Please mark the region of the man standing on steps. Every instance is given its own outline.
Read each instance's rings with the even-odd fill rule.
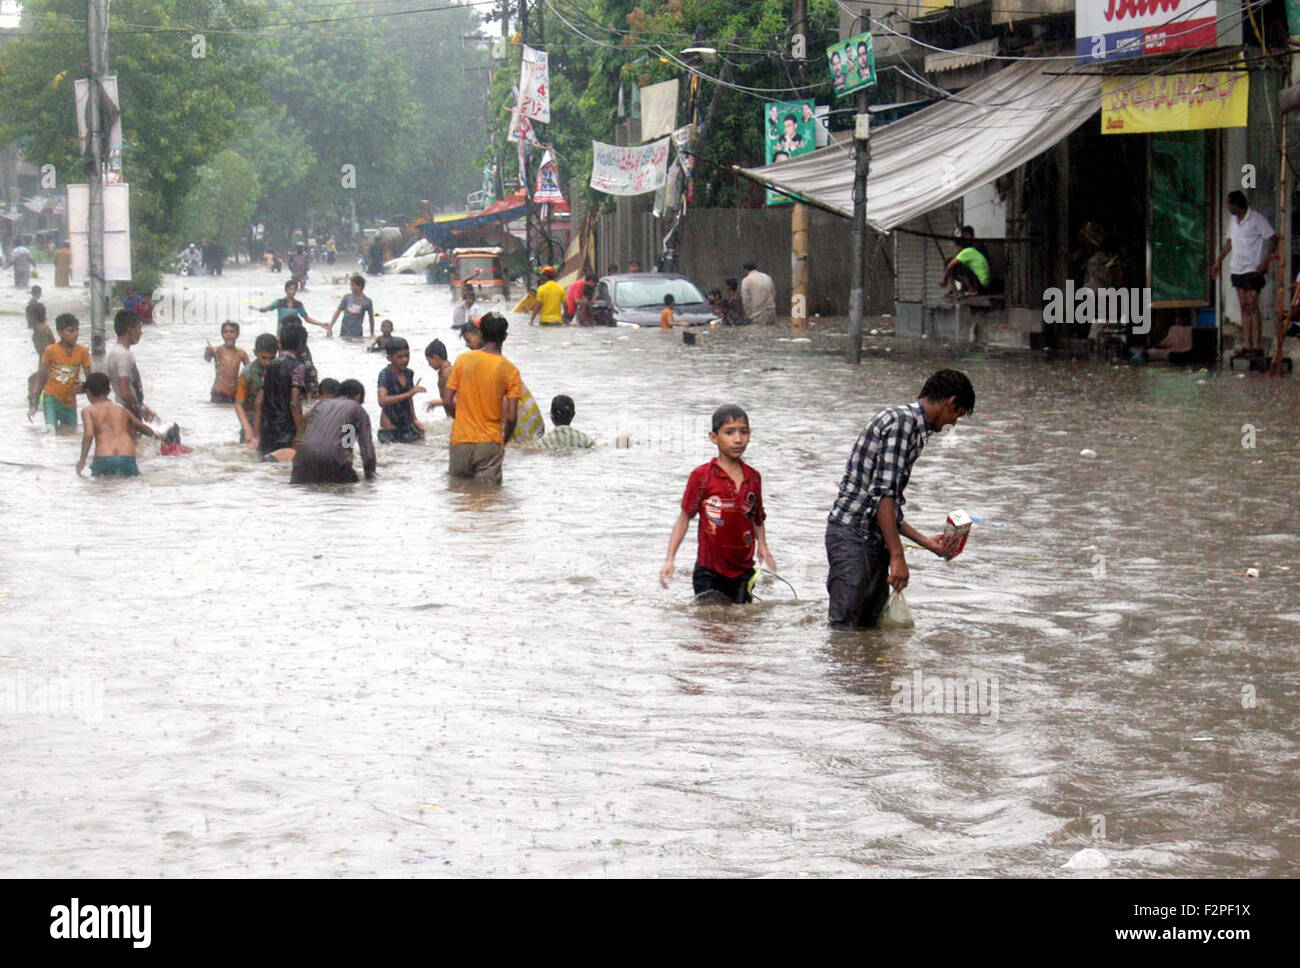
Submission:
[[[1227,241],[1211,269],[1211,279],[1218,276],[1224,259],[1230,254],[1230,280],[1239,298],[1244,345],[1237,355],[1262,356],[1262,327],[1259,306],[1259,293],[1264,288],[1267,271],[1276,254],[1280,237],[1265,217],[1256,210],[1250,208],[1243,192],[1235,190],[1228,193],[1227,205],[1230,215]]]
[[[754,262],[748,262],[744,264],[745,275],[741,283],[740,289],[745,317],[754,325],[769,325],[776,321],[775,286],[770,276],[758,270]]]
[[[449,474],[451,478],[472,479],[493,486],[501,486],[504,443],[513,436],[518,416],[518,406],[523,390],[518,368],[501,354],[502,347],[508,331],[508,322],[500,313],[489,312],[480,319],[479,328],[483,341],[481,349],[459,354],[447,380],[447,406],[455,415],[449,450]]]

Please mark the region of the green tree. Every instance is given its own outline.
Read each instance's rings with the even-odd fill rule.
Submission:
[[[181,205],[194,186],[196,173],[230,139],[240,109],[265,97],[259,81],[265,62],[261,42],[248,32],[261,22],[264,6],[244,0],[114,0],[110,17],[109,66],[118,79],[124,133],[123,174],[131,189],[133,262],[141,281],[172,262]],[[5,45],[5,75],[0,77],[0,142],[17,141],[25,156],[37,164],[54,163],[61,183],[85,181],[85,159],[78,155],[73,80],[88,74],[84,0],[31,0],[25,5],[34,29]],[[198,58],[192,36],[203,32],[206,48]]]
[[[229,252],[234,252],[238,242],[245,234],[259,197],[259,181],[254,165],[236,151],[226,150],[198,169],[195,189],[185,199],[182,220],[183,234],[192,240],[205,239],[218,239]]]
[[[304,211],[304,199],[310,197],[311,179],[319,162],[305,135],[282,105],[271,103],[252,109],[240,117],[239,132],[233,141],[233,149],[252,163],[256,173],[259,192],[249,221],[263,224],[267,232],[263,242],[269,247],[284,248],[291,239],[295,227],[301,224]]]
[[[612,204],[608,197],[584,187],[591,163],[590,141],[614,141],[619,87],[623,87],[627,108],[632,88],[678,77],[683,82],[678,121],[685,125],[691,75],[679,62],[682,48],[699,45],[717,48],[721,59],[699,69],[711,78],[726,80],[726,86],[701,78],[696,94],[701,116],[713,109],[714,122],[700,147],[705,163],[695,168],[696,205],[761,204],[762,194],[731,174],[728,165],[762,163],[764,154],[760,119],[763,101],[810,97],[827,104],[831,98],[824,58],[825,47],[838,36],[838,7],[833,0],[810,0],[806,79],[802,82],[791,56],[790,0],[753,0],[742,5],[723,0],[558,0],[547,8],[543,42],[538,42],[534,24],[529,39],[551,53],[552,122],[543,134],[568,166],[567,177],[582,185],[589,200],[598,205]],[[503,71],[492,86],[493,153],[513,159],[513,146],[505,144],[512,85],[517,82],[519,53],[515,47],[509,72]]]
[[[480,148],[484,106],[482,76],[477,72],[487,61],[479,47],[462,43],[460,34],[474,31],[478,21],[471,7],[428,11],[402,16],[392,3],[359,2],[348,6],[348,21],[285,35],[278,44],[276,68],[266,78],[266,90],[304,137],[315,159],[302,184],[301,198],[312,200],[298,211],[298,225],[305,225],[314,213],[338,225],[345,219],[354,200],[360,219],[413,215],[421,198],[442,206],[462,202],[466,193],[477,186],[476,156]],[[278,7],[282,16],[296,19],[319,15],[319,6],[304,0],[287,0]]]

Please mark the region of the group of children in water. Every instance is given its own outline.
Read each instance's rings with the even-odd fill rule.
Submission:
[[[365,387],[357,380],[319,379],[308,348],[304,320],[331,331],[334,320],[324,324],[309,317],[292,280],[285,287],[286,296],[261,309],[278,311],[279,335],[264,332],[255,339],[252,355],[238,345],[241,328],[234,320],[222,323],[220,344],[205,346],[204,358],[215,366],[210,402],[232,408],[239,422],[239,441],[257,449],[263,460],[294,461],[318,402],[345,397],[361,405]],[[44,322],[44,309],[35,295],[27,313],[35,348],[41,358],[40,369],[29,378],[30,414],[43,407],[47,425],[76,424],[75,396],[85,392],[91,404],[83,409],[84,436],[80,474],[94,445],[93,476],[136,476],[135,437],[142,433],[158,436],[141,417],[152,417],[119,396],[126,409],[108,399],[117,391],[108,375],[92,373],[89,349],[78,343],[79,321],[69,313],[59,316],[57,341]],[[376,378],[381,419],[376,436],[380,443],[418,443],[425,438],[425,429],[416,417],[415,398],[429,391],[410,367],[411,351],[407,340],[394,334],[392,320],[384,320],[369,350],[386,353],[388,364]],[[528,420],[522,412],[514,441],[558,451],[593,447],[595,441],[570,426],[576,409],[571,398],[561,394],[552,401],[551,416],[556,431],[546,435],[539,411]],[[425,357],[437,380],[437,397],[426,405],[429,412],[441,407],[453,419],[456,408],[446,389],[452,366],[445,344],[436,338],[425,347]],[[368,314],[373,332],[373,305],[344,299],[335,315],[345,314],[344,335],[362,339],[361,323]],[[363,440],[355,423],[348,423],[369,477],[375,473],[367,418]],[[134,331],[135,339],[127,338],[126,349],[138,339],[139,321],[129,311],[118,312],[115,329]],[[483,340],[475,320],[460,327],[468,352],[480,349]],[[298,473],[301,456],[295,462],[294,482],[357,480],[328,473]],[[353,277],[351,297],[359,297],[365,279]],[[351,464],[351,447],[330,457]],[[527,404],[537,409],[529,394]]]
[[[282,317],[278,336],[264,332],[255,339],[252,357],[238,345],[240,326],[231,320],[221,326],[221,345],[207,345],[203,357],[215,365],[211,402],[232,407],[239,421],[241,441],[258,450],[264,460],[293,461],[291,483],[341,483],[359,480],[352,465],[354,447],[359,451],[366,479],[374,477],[376,462],[363,384],[357,380],[318,379],[307,348],[307,333],[292,292],[286,290],[290,311]],[[701,515],[700,546],[692,578],[697,594],[711,590],[731,602],[750,600],[756,561],[776,570],[766,543],[760,474],[742,460],[750,435],[748,416],[738,407],[726,406],[714,413],[710,438],[719,450],[716,458],[691,472],[660,577],[665,586],[674,573],[674,558],[692,516]],[[28,317],[43,368],[31,380],[44,377],[40,398],[49,423],[75,423],[74,395],[84,391],[90,402],[82,411],[84,433],[77,473],[83,472],[93,444],[93,476],[136,476],[135,437],[160,435],[134,412],[107,399],[114,388],[107,374],[91,372],[90,353],[76,341],[80,323],[67,313],[57,319],[59,340],[47,339],[43,310]],[[426,434],[416,415],[414,399],[427,391],[410,367],[410,346],[387,325],[376,344],[387,354],[388,364],[377,377],[381,443],[415,443]],[[570,396],[557,395],[551,403],[552,433],[543,435],[543,445],[553,450],[588,449],[595,441],[571,426],[576,408]],[[436,375],[438,397],[426,406],[455,416],[455,395],[446,391],[452,367],[443,341],[434,338],[425,349],[426,360]],[[120,342],[127,350],[138,338],[139,320],[124,310],[114,322]],[[472,321],[460,327],[469,352],[482,346],[482,335]],[[75,379],[84,370],[84,383]]]

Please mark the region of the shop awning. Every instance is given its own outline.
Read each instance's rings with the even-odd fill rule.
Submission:
[[[1058,143],[1101,109],[1101,77],[1088,75],[1052,76],[1043,72],[1062,70],[1062,61],[1020,61],[947,99],[882,128],[871,137],[871,162],[868,183],[868,222],[879,231],[886,231],[945,204],[1017,168]],[[845,141],[775,165],[737,171],[758,182],[805,197],[814,204],[851,218],[854,165],[852,142]]]
[[[998,40],[995,38],[945,52],[926,54],[924,64],[925,73],[933,73],[961,69],[985,62],[990,56],[998,53]]]
[[[426,222],[420,226],[426,237],[436,244],[441,244],[450,237],[453,232],[470,230],[509,222],[524,218],[527,210],[527,199],[523,190],[518,190],[512,195],[478,211],[439,215],[435,216],[432,222]],[[567,201],[555,204],[556,214],[566,213],[570,210]]]

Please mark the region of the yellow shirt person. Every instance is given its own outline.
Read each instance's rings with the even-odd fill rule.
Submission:
[[[546,267],[541,271],[547,280],[536,290],[537,305],[533,312],[533,317],[530,322],[536,322],[539,316],[541,325],[563,325],[562,309],[565,298],[565,290],[555,279],[556,270],[552,267]]]

